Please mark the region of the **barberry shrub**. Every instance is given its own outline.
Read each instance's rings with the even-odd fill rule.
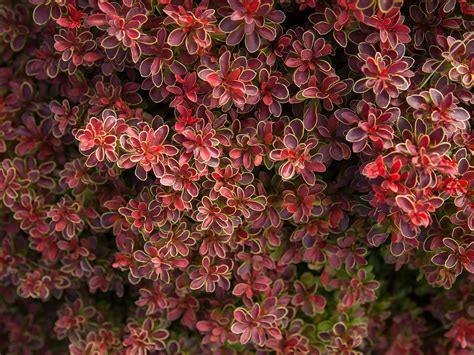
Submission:
[[[0,354],[369,354],[474,354],[474,137],[472,126],[474,71],[474,6],[467,0],[57,0],[2,0],[0,6]]]

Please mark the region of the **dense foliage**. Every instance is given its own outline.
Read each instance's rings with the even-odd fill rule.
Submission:
[[[474,138],[470,120],[474,101],[474,7],[466,0],[157,0],[2,0],[0,12],[0,354],[253,354],[472,354],[474,350]]]

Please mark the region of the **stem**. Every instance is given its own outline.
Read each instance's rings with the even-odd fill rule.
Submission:
[[[422,83],[420,86],[420,89],[422,89],[431,78],[436,71],[446,62],[446,58],[442,60],[438,65],[428,76]],[[474,36],[473,32],[469,33],[467,37],[459,43],[459,45],[451,51],[456,51],[462,44],[466,44],[464,42],[472,38],[471,37],[473,34]]]

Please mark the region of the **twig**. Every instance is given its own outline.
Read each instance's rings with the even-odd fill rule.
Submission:
[[[438,65],[429,75],[422,83],[419,88],[423,88],[426,84],[431,78],[436,71],[445,63],[446,59],[446,58],[442,60]],[[457,47],[452,50],[452,51],[456,51],[463,43],[465,46],[465,41],[469,40],[472,35],[474,35],[474,33],[470,32],[467,37],[459,43]]]

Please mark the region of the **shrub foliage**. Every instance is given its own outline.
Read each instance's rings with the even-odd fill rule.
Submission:
[[[474,350],[474,137],[470,121],[474,100],[474,7],[467,0],[122,0],[3,0],[0,9],[0,350],[6,354],[312,354],[472,354]]]

